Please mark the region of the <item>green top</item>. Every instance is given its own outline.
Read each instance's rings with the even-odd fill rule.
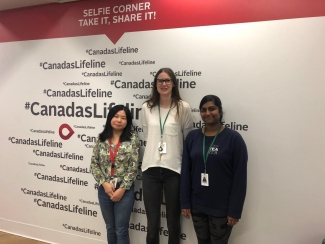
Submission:
[[[103,184],[105,181],[108,182],[113,178],[117,178],[120,184],[120,188],[127,190],[131,187],[134,182],[137,175],[139,152],[139,148],[140,146],[138,138],[136,134],[132,134],[131,141],[126,141],[122,142],[115,158],[115,165],[114,176],[110,176],[111,168],[111,164],[109,152],[109,144],[108,140],[101,142],[98,137],[95,144],[93,151],[93,155],[91,159],[90,170],[95,179],[99,185]],[[112,145],[112,150],[115,151],[115,145]]]

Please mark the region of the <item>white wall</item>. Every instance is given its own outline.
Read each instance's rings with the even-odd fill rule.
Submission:
[[[248,190],[242,219],[233,231],[230,243],[253,244],[293,244],[320,243],[325,236],[324,187],[325,180],[324,147],[325,131],[323,127],[325,120],[324,111],[325,23],[325,17],[311,18],[274,21],[125,33],[115,46],[105,35],[18,42],[0,43],[0,103],[2,114],[0,125],[2,135],[0,139],[1,156],[0,187],[1,196],[0,219],[0,229],[6,231],[55,243],[105,243],[105,226],[98,206],[81,202],[86,201],[97,202],[96,192],[91,174],[63,171],[60,165],[89,168],[92,149],[85,147],[94,143],[81,141],[78,135],[96,136],[102,129],[105,119],[49,116],[36,116],[24,107],[26,102],[38,102],[42,105],[70,106],[72,102],[81,107],[98,105],[101,112],[105,104],[133,103],[132,108],[140,108],[144,100],[134,98],[136,94],[145,95],[150,93],[150,89],[118,89],[109,82],[115,80],[140,82],[143,78],[147,83],[153,81],[152,73],[165,66],[171,67],[174,71],[191,70],[202,72],[202,76],[177,77],[197,83],[194,89],[181,89],[181,96],[195,109],[204,95],[215,94],[221,98],[225,109],[225,122],[249,125],[247,131],[240,131],[249,149]],[[106,68],[91,70],[123,72],[122,77],[83,77],[81,73],[92,69],[64,70],[45,70],[40,67],[41,62],[79,61],[80,59],[106,61]],[[22,192],[22,188],[58,193],[67,197],[67,201],[59,201],[63,204],[78,205],[98,212],[98,217],[93,217],[41,207],[35,203],[35,199],[58,203],[55,199],[31,196]],[[111,90],[112,98],[58,98],[48,97],[43,93],[43,89],[64,90],[91,89]],[[80,178],[89,182],[88,187],[38,180],[34,173]],[[63,143],[63,148],[52,148],[14,144],[9,141],[11,137],[26,139],[45,139]],[[128,46],[140,49],[137,54],[101,55],[89,56],[85,50]],[[84,161],[38,157],[32,150],[38,150],[75,153],[84,156]],[[191,221],[183,220],[182,232],[187,236],[183,243],[196,244]],[[68,140],[62,140],[58,134],[59,126],[68,123],[76,133]],[[63,224],[96,230],[101,236],[65,229]],[[146,226],[145,214],[133,213],[130,224]],[[145,232],[130,230],[132,243],[144,243]],[[120,65],[119,61],[152,60],[156,64],[148,65]],[[89,85],[66,86],[65,82],[88,82]],[[36,130],[52,130],[55,134],[30,132]],[[136,191],[140,192],[142,181],[136,181]],[[73,128],[80,125],[96,127],[92,129]],[[144,209],[142,201],[136,201],[135,207]],[[200,122],[199,113],[193,112],[196,122]],[[162,217],[162,227],[166,229],[166,220]],[[135,118],[134,124],[141,126],[139,119]],[[167,243],[167,238],[162,236],[161,243]],[[36,166],[28,163],[41,164],[45,166]],[[40,111],[40,107],[35,107],[35,111]]]

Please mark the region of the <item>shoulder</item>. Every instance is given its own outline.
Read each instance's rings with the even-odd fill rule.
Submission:
[[[99,136],[97,137],[95,143],[96,141],[96,144],[102,143]]]
[[[179,104],[180,110],[184,117],[188,117],[193,115],[192,114],[190,106],[188,103],[182,100],[180,100],[178,104]]]
[[[197,129],[195,129],[190,131],[187,136],[186,139],[189,138],[189,139],[194,138],[195,138],[201,134],[202,132],[201,128]]]
[[[142,111],[148,111],[152,113],[152,110],[153,112],[155,107],[151,108],[149,106],[149,102],[147,101],[143,103],[142,106]]]
[[[138,134],[134,132],[132,132],[131,135],[130,139],[131,137],[131,144],[135,144],[138,145],[140,143],[139,140]]]
[[[198,129],[195,129],[190,131],[186,137],[184,144],[184,147],[188,148],[192,148],[193,143],[195,143],[197,141],[202,139],[202,135],[199,134],[202,134],[201,128]]]
[[[107,140],[103,141],[102,142],[98,136],[95,143],[95,147],[98,148],[105,148],[106,147],[108,143],[107,144]]]
[[[241,137],[241,134],[238,132],[229,128],[225,127],[223,131],[229,136],[236,137]]]
[[[185,108],[190,108],[190,107],[189,103],[186,102],[182,100],[181,101],[180,99],[179,104]]]
[[[238,143],[243,143],[245,144],[244,140],[241,134],[238,132],[229,128],[225,128],[223,131],[226,137],[227,138],[228,138],[232,141]]]
[[[135,143],[136,145],[138,141],[138,137],[136,133],[132,132],[131,131],[130,137],[131,138],[127,140],[122,142],[121,143],[120,147],[124,147],[122,148],[133,146]]]
[[[130,135],[131,141],[133,141],[138,139],[138,134],[134,132],[131,132],[131,137]]]

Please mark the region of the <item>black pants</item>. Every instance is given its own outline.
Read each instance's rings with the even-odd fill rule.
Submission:
[[[227,244],[232,230],[232,226],[227,225],[227,217],[222,217],[220,218],[207,215],[196,210],[192,209],[192,218],[198,241],[198,244]]]
[[[162,193],[164,191],[166,207],[166,212],[168,232],[168,244],[180,244],[180,212],[181,212],[179,199],[180,191],[180,174],[177,173],[171,170],[159,167],[152,167],[142,173],[144,202],[147,218],[147,239],[146,237],[147,244],[159,244],[159,237],[161,213]]]

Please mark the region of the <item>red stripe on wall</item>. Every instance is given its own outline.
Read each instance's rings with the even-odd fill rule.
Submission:
[[[143,2],[145,1],[115,0],[82,0],[84,1],[61,4],[49,4],[26,8],[4,11],[0,12],[0,42],[4,42],[30,40],[69,37],[103,34],[107,35],[115,44],[125,32],[129,32],[198,26],[227,24],[286,19],[325,16],[325,0],[319,0],[216,0],[207,0],[203,1],[185,0],[158,0]],[[137,11],[125,11],[132,5],[143,8]],[[105,8],[110,10],[108,14],[98,13]],[[93,25],[96,18],[99,25]],[[94,15],[84,17],[84,11],[89,15]],[[106,25],[104,18],[111,23]]]

